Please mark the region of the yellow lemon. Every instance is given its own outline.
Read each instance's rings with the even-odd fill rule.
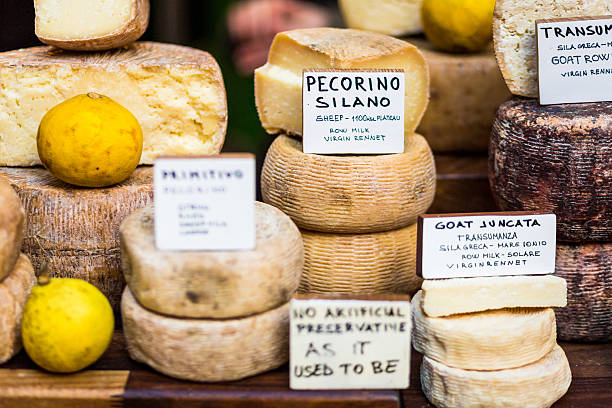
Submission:
[[[432,44],[442,50],[450,52],[474,52],[484,49],[492,39],[492,28],[495,0],[424,0],[422,4],[422,19],[425,35]]]
[[[100,291],[90,284],[82,280],[63,278],[47,279],[34,287],[25,307],[22,322],[22,340],[26,352],[37,365],[51,372],[67,373],[77,371],[87,367],[99,359],[109,346],[114,328],[114,315],[108,300]]]
[[[38,152],[42,163],[51,173],[61,180],[74,185],[88,187],[100,187],[112,185],[125,180],[130,176],[139,163],[143,147],[142,130],[137,120],[131,112],[108,97],[94,93],[90,93],[71,98],[57,105],[47,112],[40,123],[37,140]]]

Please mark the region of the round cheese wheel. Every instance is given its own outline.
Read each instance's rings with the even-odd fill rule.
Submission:
[[[119,304],[124,283],[120,268],[119,225],[130,213],[152,201],[153,190],[152,177],[152,167],[141,167],[136,169],[129,179],[115,186],[98,189],[81,188],[63,183],[43,168],[0,168],[0,174],[7,177],[21,200],[27,217],[22,251],[31,257],[35,269],[38,270],[46,262],[52,277],[66,277],[83,279],[91,283],[103,292],[109,299],[114,309],[119,311]]]
[[[21,348],[21,322],[23,310],[28,297],[32,289],[36,283],[36,279],[32,265],[26,255],[21,254],[13,270],[5,279],[0,282],[0,364],[4,363],[14,356]]]
[[[407,293],[412,295],[420,288],[422,280],[416,276],[416,252],[417,226],[414,224],[402,229],[386,232],[367,234],[331,234],[302,230],[305,255],[304,269],[299,292],[304,293],[322,294],[335,292],[368,294],[387,293]]]
[[[428,63],[430,70],[430,103],[417,131],[425,137],[434,152],[487,152],[495,114],[500,104],[510,99],[511,95],[503,79],[496,61],[492,46],[480,53],[468,54],[449,54],[437,50],[426,40],[408,38],[408,41],[419,47]]]
[[[129,354],[134,360],[145,363],[166,375],[181,379],[203,382],[228,381],[240,379],[274,369],[288,361],[289,311],[289,302],[269,311],[240,319],[222,320],[180,319],[156,314],[142,307],[126,287],[122,301],[122,312],[123,328]]]
[[[422,310],[423,292],[419,291],[412,300],[413,333],[412,338],[414,349],[432,359],[447,366],[471,370],[496,370],[520,367],[535,362],[551,351],[556,344],[555,315],[552,308],[518,308],[454,315],[446,317],[429,317]]]
[[[25,214],[20,202],[19,198],[5,177],[0,176],[0,281],[13,271],[19,256],[23,238]]]
[[[516,99],[502,105],[498,111],[492,134],[489,164],[490,182],[495,199],[502,210],[522,210],[551,212],[557,214],[557,240],[575,242],[590,241],[612,241],[612,150],[612,102],[542,106],[535,100]]]
[[[555,309],[556,313],[559,339],[565,341],[612,342],[612,243],[592,243],[581,245],[557,244],[555,275],[562,277],[567,281],[568,294],[566,307]]]
[[[340,233],[365,233],[385,231],[405,227],[416,222],[417,216],[426,212],[433,200],[435,194],[436,176],[434,160],[431,150],[423,137],[415,134],[406,138],[405,154],[357,156],[347,155],[341,156],[306,154],[302,152],[302,142],[283,135],[277,137],[269,149],[263,166],[261,180],[263,200],[287,213],[299,227],[313,231]]]
[[[123,271],[130,290],[143,306],[155,312],[173,316],[199,318],[232,318],[260,313],[286,303],[297,290],[303,266],[303,245],[300,232],[288,216],[272,206],[257,202],[255,208],[256,247],[251,251],[164,251],[156,249],[154,229],[154,207],[149,206],[135,212],[126,219],[120,228],[122,249]]]
[[[473,371],[450,367],[424,356],[421,368],[421,382],[424,393],[430,402],[437,407],[454,408],[475,408],[479,407],[496,408],[548,408],[566,393],[571,382],[570,366],[563,350],[556,344],[552,351],[537,362],[519,368],[491,371]]]

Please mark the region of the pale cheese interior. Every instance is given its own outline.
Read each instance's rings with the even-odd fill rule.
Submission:
[[[339,4],[342,15],[348,27],[381,33],[396,36],[411,34],[416,34],[422,32],[421,15],[420,11],[422,0],[339,0]]]

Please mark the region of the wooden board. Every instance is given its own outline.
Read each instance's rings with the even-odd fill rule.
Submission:
[[[255,408],[367,408],[419,408],[432,407],[425,398],[420,388],[419,369],[422,357],[417,353],[413,353],[411,372],[411,387],[405,391],[289,391],[287,366],[271,372],[236,382],[209,384],[200,384],[171,379],[129,359],[121,331],[117,331],[108,352],[87,371],[72,375],[55,375],[39,371],[23,351],[8,364],[0,367],[0,408],[23,406],[30,408],[90,407],[99,408],[174,407],[189,408],[193,407],[222,408],[244,407]],[[608,408],[612,399],[612,344],[588,345],[562,343],[568,356],[574,377],[569,392],[552,408]]]

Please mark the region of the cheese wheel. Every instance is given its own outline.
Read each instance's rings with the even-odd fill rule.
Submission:
[[[257,202],[255,208],[256,247],[251,251],[195,251],[186,252],[158,250],[155,245],[154,222],[154,207],[150,206],[135,212],[125,220],[120,229],[124,275],[132,293],[144,307],[156,312],[173,316],[199,318],[232,318],[264,312],[289,301],[290,297],[297,291],[303,266],[303,245],[300,232],[290,218],[274,207]]]
[[[605,342],[612,342],[612,243],[573,245],[561,244],[557,245],[555,274],[566,279],[568,287],[568,298],[567,307],[556,309],[559,340],[568,341]]]
[[[421,6],[422,0],[377,0],[375,3],[370,0],[339,0],[339,5],[344,21],[348,27],[368,31],[378,32],[384,34],[395,36],[418,34],[422,32],[421,16]]]
[[[412,300],[412,312],[413,324],[412,343],[415,349],[429,358],[448,366],[468,370],[496,370],[520,367],[537,361],[550,352],[556,344],[556,335],[555,314],[552,308],[516,308],[455,315],[447,317],[428,317],[422,310],[422,291],[419,291]]]
[[[547,408],[562,397],[567,391],[571,382],[571,373],[569,364],[564,351],[556,344],[552,351],[537,362],[518,368],[494,371],[472,371],[448,367],[425,356],[421,368],[421,382],[424,394],[433,405],[440,408],[474,408],[478,407],[497,408]]]
[[[39,269],[46,261],[52,277],[69,277],[83,279],[91,283],[103,292],[109,299],[114,309],[118,310],[119,303],[124,283],[120,267],[119,225],[131,213],[153,201],[152,167],[138,167],[129,179],[115,186],[101,189],[91,189],[75,187],[62,182],[42,168],[0,168],[0,173],[7,177],[20,198],[27,215],[27,219],[22,250],[31,257],[35,269]]]
[[[143,42],[108,51],[87,53],[64,51],[49,46],[35,47],[0,53],[0,82],[2,86],[0,97],[0,166],[30,166],[40,164],[36,143],[37,132],[41,119],[48,110],[65,100],[80,94],[95,92],[109,97],[129,110],[138,119],[143,131],[143,149],[140,164],[151,164],[159,155],[201,155],[218,153],[223,145],[227,124],[226,94],[220,69],[213,57],[206,52],[186,47],[149,42]]]
[[[414,134],[406,138],[405,153],[388,155],[342,156],[303,154],[301,142],[283,135],[275,139],[267,154],[262,171],[261,182],[263,200],[287,213],[299,227],[314,231],[337,233],[365,233],[385,231],[405,227],[416,222],[417,217],[427,211],[435,196],[436,176],[434,159],[428,144],[422,136]]]
[[[129,354],[134,360],[145,363],[164,374],[180,379],[203,382],[228,381],[236,380],[271,370],[280,366],[288,361],[289,311],[289,302],[264,313],[240,319],[223,320],[180,319],[156,314],[142,307],[126,287],[122,301],[122,313],[123,329]]]
[[[350,29],[326,28],[311,28],[283,32],[276,35],[271,46],[267,64],[255,70],[255,96],[257,108],[262,125],[267,132],[272,134],[281,133],[296,135],[302,135],[302,80],[304,69],[403,69],[405,74],[406,93],[404,118],[406,135],[413,134],[426,109],[429,98],[429,75],[427,65],[422,55],[416,47],[404,41],[380,34]]]
[[[337,234],[323,233],[301,230],[304,242],[305,260],[300,289],[301,293],[321,294],[334,292],[367,294],[390,293],[406,293],[412,295],[420,288],[422,280],[416,276],[416,242],[417,226],[415,224],[401,229],[387,232],[367,234]]]
[[[142,36],[148,26],[150,5],[148,0],[100,0],[96,1],[34,0],[35,14],[35,32],[41,42],[61,48],[81,51],[106,50],[130,44]]]
[[[429,41],[418,39],[408,39],[420,49],[429,65],[431,82],[430,87],[430,102],[418,130],[427,140],[434,152],[487,152],[492,127],[496,112],[500,104],[512,97],[499,71],[492,47],[480,53],[468,54],[451,54],[437,51]]]
[[[21,348],[21,322],[23,310],[28,297],[32,289],[36,283],[36,279],[32,265],[26,255],[21,254],[13,270],[5,279],[0,282],[0,364],[4,363],[14,356]]]
[[[493,25],[493,34],[497,59],[506,83],[513,94],[536,98],[539,94],[537,62],[536,20],[593,16],[603,16],[612,14],[612,2],[608,0],[579,0],[496,0]]]
[[[13,269],[18,259],[23,238],[25,214],[20,202],[19,198],[5,177],[0,176],[0,281],[6,277]]]
[[[611,169],[612,123],[612,102],[542,106],[535,100],[516,99],[502,105],[498,112],[492,135],[489,164],[490,184],[497,203],[502,210],[551,212],[557,214],[557,240],[570,242],[593,241],[612,241],[612,173]]]

